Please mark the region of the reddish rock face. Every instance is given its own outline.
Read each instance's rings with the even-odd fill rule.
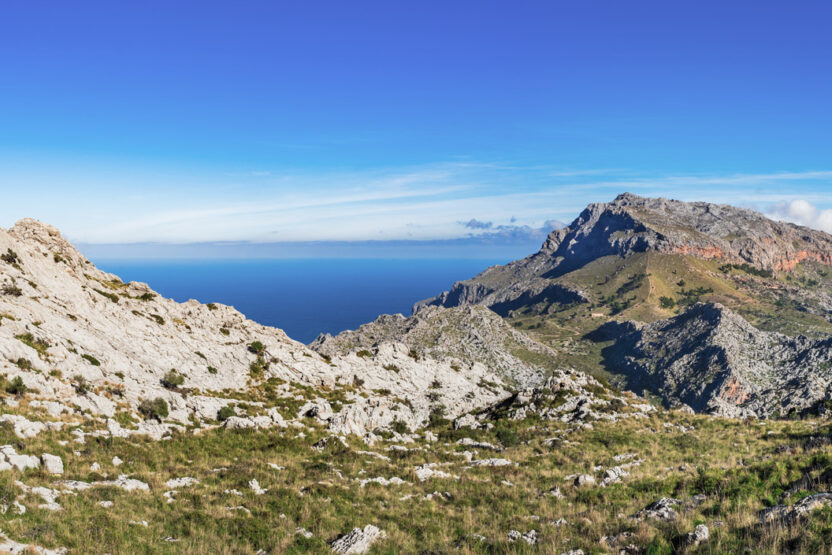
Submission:
[[[720,394],[721,398],[735,405],[741,405],[750,398],[750,394],[744,390],[738,380],[734,377],[732,377],[724,385]]]
[[[797,265],[806,260],[813,260],[822,264],[828,265],[832,265],[832,252],[826,251],[826,252],[802,250],[794,254],[792,257],[783,259],[779,261],[775,264],[775,270],[790,272],[794,270]]]

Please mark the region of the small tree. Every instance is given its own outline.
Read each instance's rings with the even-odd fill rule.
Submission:
[[[10,394],[20,396],[26,393],[27,387],[20,376],[15,376],[6,386],[5,390]]]
[[[138,408],[139,411],[146,420],[155,419],[160,422],[169,415],[169,410],[167,402],[161,398],[157,398],[153,400],[146,399],[141,402]]]
[[[185,380],[185,377],[174,369],[171,369],[160,381],[163,386],[168,389],[174,389],[184,384]]]
[[[224,406],[218,411],[217,418],[218,421],[224,421],[233,416],[236,416],[236,412],[233,406],[229,405]]]

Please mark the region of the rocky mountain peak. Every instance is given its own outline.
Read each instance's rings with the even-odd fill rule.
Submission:
[[[681,254],[736,263],[747,263],[762,269],[789,272],[801,261],[809,259],[832,266],[832,235],[792,224],[774,221],[753,210],[704,202],[686,202],[662,198],[647,198],[624,192],[611,202],[590,204],[569,227],[550,233],[539,254],[555,258],[562,271],[568,271],[600,256],[613,255],[626,256],[635,252],[654,251],[666,254]]]

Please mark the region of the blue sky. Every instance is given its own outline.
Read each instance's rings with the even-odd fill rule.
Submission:
[[[832,35],[828,31],[832,5],[827,2],[479,2],[444,2],[88,2],[60,3],[31,1],[4,5],[0,25],[0,227],[27,215],[58,225],[70,239],[84,243],[140,243],[455,240],[478,234],[485,251],[496,241],[535,241],[553,220],[569,221],[589,202],[609,200],[622,191],[738,204],[832,231]]]

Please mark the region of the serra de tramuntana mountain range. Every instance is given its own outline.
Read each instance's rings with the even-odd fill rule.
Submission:
[[[631,427],[654,421],[685,434],[691,418],[757,421],[824,417],[832,407],[832,235],[767,218],[753,211],[723,205],[645,198],[626,193],[609,202],[589,205],[570,226],[552,232],[537,253],[506,265],[494,267],[414,306],[412,316],[384,315],[358,328],[301,345],[278,329],[259,325],[228,305],[168,301],[144,283],[126,282],[98,269],[51,226],[28,218],[0,232],[0,360],[6,410],[0,418],[18,439],[65,433],[80,444],[108,439],[176,442],[177,438],[216,433],[247,433],[291,437],[323,454],[364,444],[369,449],[417,449],[427,453],[446,443],[463,459],[414,461],[415,477],[402,483],[460,479],[459,462],[471,468],[518,465],[494,454],[516,445],[518,429],[528,437],[520,445],[540,444],[542,449],[557,449],[567,433],[592,435],[593,426]],[[302,537],[343,553],[395,546],[393,530],[367,522],[330,538]],[[581,534],[544,533],[537,528],[483,540],[495,545],[573,545]],[[620,483],[633,469],[618,464],[610,475],[582,471],[558,486]],[[46,467],[49,453],[33,453],[32,467]],[[536,437],[533,430],[568,426],[549,437]],[[2,463],[20,470],[13,447]],[[618,549],[621,538],[607,541],[604,550]],[[383,451],[368,451],[381,460],[391,460]],[[686,550],[700,545],[702,538],[684,544]]]

